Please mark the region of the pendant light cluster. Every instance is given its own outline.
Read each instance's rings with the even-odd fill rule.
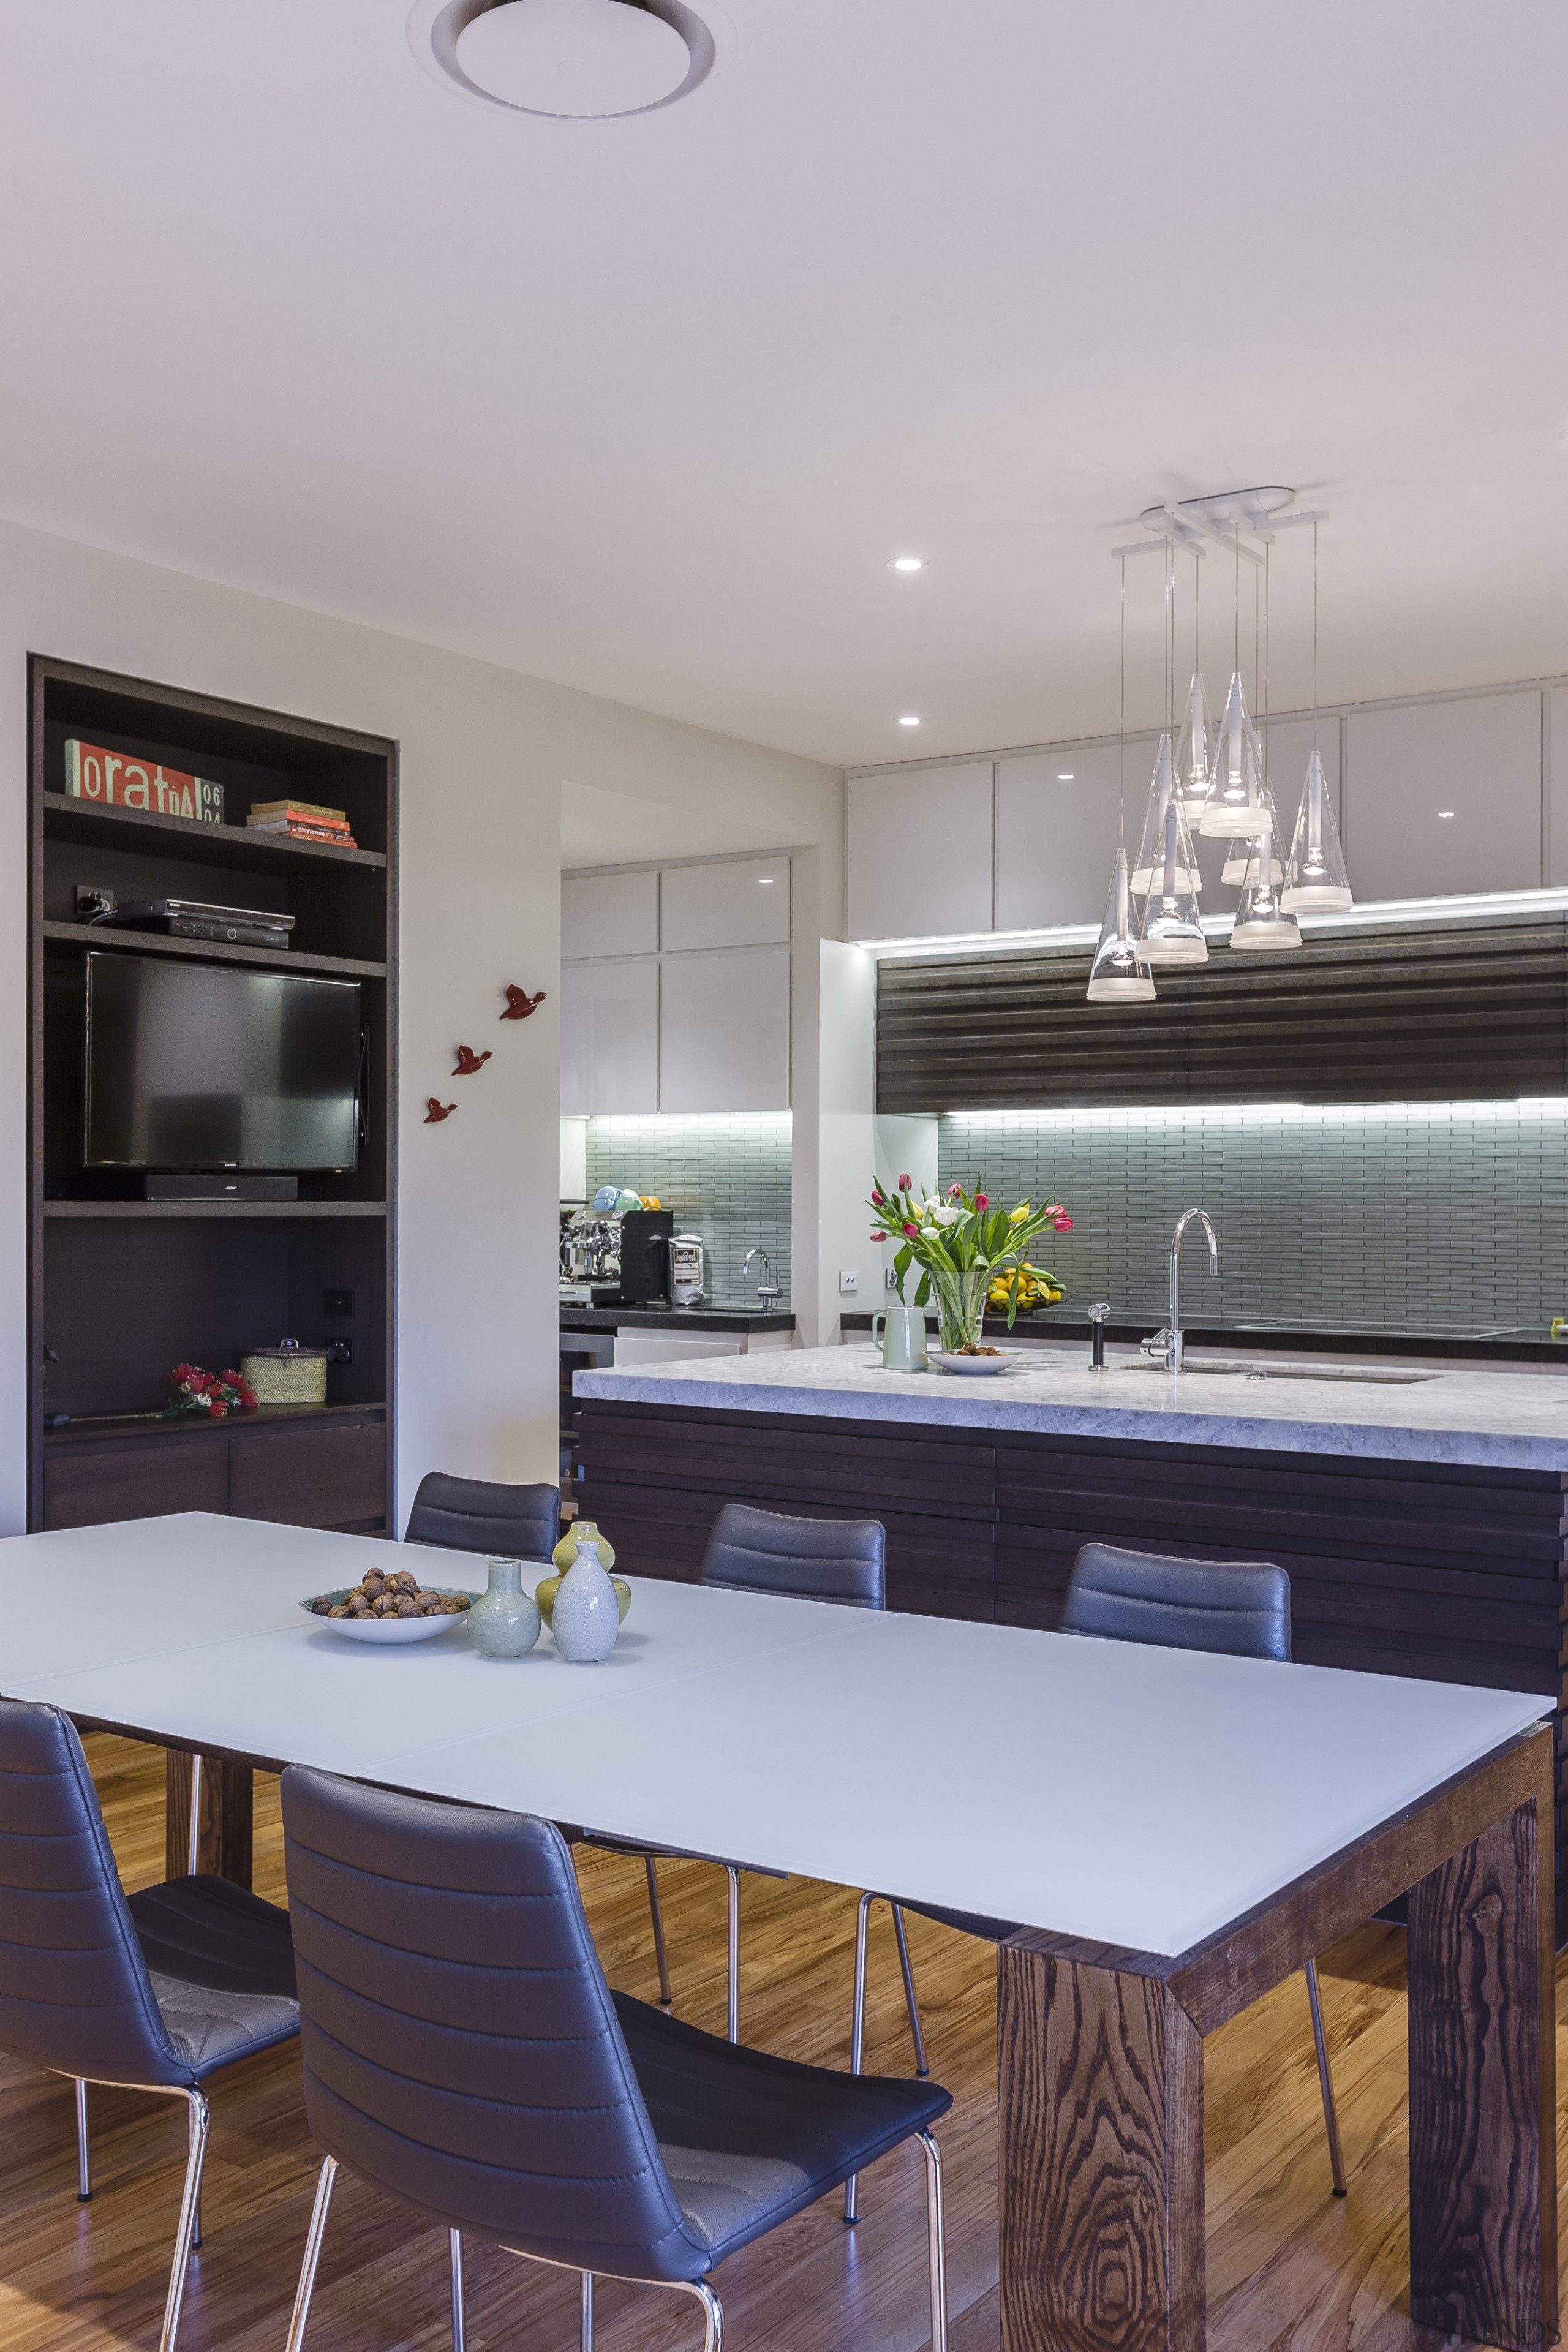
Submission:
[[[1212,737],[1197,645],[1197,596],[1194,583],[1194,665],[1179,738],[1173,723],[1174,547],[1179,540],[1196,549],[1199,530],[1178,509],[1157,509],[1165,547],[1165,727],[1160,735],[1139,854],[1130,869],[1125,845],[1124,786],[1121,835],[1088,992],[1090,1002],[1152,1001],[1155,968],[1207,962],[1208,951],[1197,904],[1202,882],[1193,846],[1194,835],[1229,843],[1221,880],[1241,891],[1229,944],[1237,951],[1290,951],[1302,946],[1298,914],[1348,910],[1352,898],[1318,744],[1318,515],[1288,518],[1313,527],[1313,742],[1293,835],[1286,845],[1268,772],[1268,656],[1264,653],[1261,735],[1247,705],[1240,659],[1241,510],[1255,527],[1267,517],[1262,562],[1266,584],[1277,507],[1290,494],[1257,491],[1228,500],[1194,501],[1203,528],[1218,540],[1214,509],[1231,509],[1236,580],[1234,668],[1223,714]],[[1144,544],[1121,550],[1121,752],[1124,771],[1126,556]]]

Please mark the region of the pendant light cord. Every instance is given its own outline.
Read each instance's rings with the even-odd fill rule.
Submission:
[[[1201,674],[1201,638],[1200,617],[1201,595],[1201,552],[1195,546],[1194,550],[1194,677]]]
[[[1313,518],[1313,569],[1312,575],[1313,595],[1312,683],[1314,751],[1319,749],[1319,682],[1318,559],[1318,521]]]
[[[1269,779],[1269,732],[1270,575],[1271,541],[1266,539],[1263,580],[1263,644],[1262,702],[1263,779],[1266,787]]]
[[[1121,560],[1120,629],[1119,807],[1119,837],[1121,849],[1125,850],[1125,622],[1126,602],[1126,560],[1124,555]]]
[[[1234,649],[1233,670],[1239,677],[1239,521],[1234,526],[1235,566],[1234,589]]]

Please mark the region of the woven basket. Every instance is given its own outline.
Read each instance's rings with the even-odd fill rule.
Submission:
[[[325,1403],[327,1391],[327,1356],[324,1349],[307,1349],[287,1339],[277,1347],[247,1351],[241,1357],[241,1375],[254,1386],[259,1403],[305,1405]]]

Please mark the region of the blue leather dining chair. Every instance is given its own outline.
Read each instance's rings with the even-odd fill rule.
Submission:
[[[301,2352],[339,2166],[448,2234],[454,2352],[464,2347],[463,2238],[472,2235],[531,2261],[579,2273],[582,2347],[592,2352],[595,2276],[689,2294],[704,2309],[706,2352],[720,2352],[723,2315],[711,2278],[722,2262],[837,2188],[848,2174],[916,2137],[926,2160],[929,2284],[933,2352],[946,2348],[941,2156],[931,2128],[951,2105],[950,2095],[930,2082],[844,2075],[723,2042],[608,1988],[590,1936],[568,1847],[553,1824],[530,1817],[409,1797],[295,1766],[281,1780],[286,1862],[299,1966],[305,2102],[309,2124],[324,2154],[286,2347]]]
[[[222,1877],[191,1875],[124,1895],[80,1740],[68,1716],[54,1706],[0,1699],[0,2050],[75,2081],[80,2202],[91,2199],[86,2088],[100,2084],[185,2099],[190,2121],[188,2158],[159,2351],[174,2352],[191,2249],[200,2242],[201,2181],[209,2126],[205,2084],[222,2069],[294,2036],[300,2029],[289,1915]]]
[[[432,1471],[420,1481],[405,1531],[404,1541],[509,1559],[548,1561],[560,1538],[560,1487],[548,1482],[511,1485],[462,1478]]]
[[[1199,1561],[1133,1551],[1094,1541],[1081,1548],[1075,1560],[1058,1630],[1076,1635],[1286,1662],[1291,1657],[1289,1579],[1275,1564]],[[1324,2030],[1316,1960],[1305,1967],[1309,2004],[1335,2197],[1348,2193],[1330,2059]],[[905,1897],[904,1908],[997,1944],[1017,1930],[1013,1923],[911,1902]],[[852,2035],[852,2070],[858,2072],[862,2056],[865,2005],[865,1939],[858,1937]],[[847,2218],[854,2219],[854,2182],[847,2194]],[[872,1898],[862,1900],[862,1916]]]

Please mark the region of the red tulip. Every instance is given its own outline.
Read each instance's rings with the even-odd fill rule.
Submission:
[[[905,1235],[911,1239],[918,1237],[919,1230],[918,1225],[912,1223],[905,1223],[901,1229]]]
[[[868,1237],[872,1242],[882,1242],[889,1238],[888,1234],[883,1229],[873,1229]]]
[[[874,1188],[871,1196],[874,1206],[880,1207],[885,1204],[885,1197],[879,1190]]]
[[[898,1190],[901,1192],[910,1192],[912,1189],[912,1178],[907,1174],[900,1174],[898,1180]]]
[[[961,1196],[963,1188],[959,1183],[955,1182],[949,1186],[947,1195],[949,1199]]]
[[[973,1207],[976,1212],[985,1211],[989,1206],[988,1197],[982,1193],[974,1195]]]
[[[1053,1220],[1054,1229],[1059,1233],[1066,1233],[1073,1228],[1073,1218],[1064,1212]]]

